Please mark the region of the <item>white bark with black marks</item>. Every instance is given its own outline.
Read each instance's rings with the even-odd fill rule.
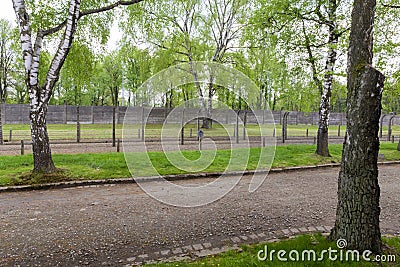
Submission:
[[[30,118],[33,154],[34,160],[34,172],[50,173],[56,170],[52,158],[46,123],[46,119],[48,104],[53,92],[54,85],[58,81],[61,69],[67,57],[72,45],[79,19],[84,16],[107,11],[119,6],[125,6],[135,4],[143,0],[123,1],[119,1],[104,7],[84,11],[80,11],[80,6],[81,0],[70,0],[68,15],[65,21],[55,27],[46,30],[40,29],[37,31],[34,47],[32,43],[32,37],[29,16],[26,9],[25,0],[12,0],[20,31],[20,41],[22,49],[26,75],[26,85],[28,90],[30,103]],[[64,29],[64,32],[47,74],[43,85],[39,84],[39,78],[40,56],[44,38],[57,32]]]
[[[336,23],[336,12],[338,7],[336,0],[330,0],[329,3],[328,13],[329,19],[324,21],[328,25],[329,31],[328,50],[327,57],[325,66],[325,70],[324,81],[322,87],[321,98],[319,112],[319,121],[317,137],[317,145],[316,154],[326,157],[330,157],[329,148],[329,136],[328,132],[329,128],[329,121],[331,109],[331,100],[333,80],[334,70],[337,58],[337,46],[339,37],[337,24]]]

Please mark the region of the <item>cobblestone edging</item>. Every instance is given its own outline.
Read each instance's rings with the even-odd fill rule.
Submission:
[[[284,239],[291,239],[304,234],[320,233],[325,236],[328,236],[333,226],[308,226],[310,227],[291,228],[265,233],[262,232],[255,234],[244,235],[231,237],[221,241],[222,247],[220,244],[204,243],[193,244],[154,252],[147,254],[143,254],[130,257],[126,259],[127,264],[124,265],[125,267],[138,266],[145,264],[154,264],[164,262],[173,262],[189,260],[193,261],[199,258],[220,254],[232,250],[241,251],[240,245],[278,242]]]
[[[127,267],[138,266],[145,264],[151,264],[163,262],[171,262],[187,260],[194,260],[198,258],[219,254],[228,251],[233,250],[240,251],[240,245],[249,244],[266,243],[277,242],[285,238],[292,238],[298,235],[304,234],[317,233],[328,234],[333,226],[309,226],[311,227],[291,228],[275,231],[268,233],[263,232],[231,237],[221,241],[222,244],[203,243],[193,244],[160,251],[153,252],[148,254],[134,255],[126,259],[127,264],[123,265]]]
[[[14,192],[36,190],[41,190],[65,188],[71,188],[73,187],[80,188],[106,186],[117,184],[131,184],[137,182],[134,180],[149,181],[161,180],[161,178],[157,176],[153,177],[126,178],[110,179],[92,180],[76,181],[62,182],[43,184],[34,185],[12,186],[0,187],[0,193],[5,192]],[[296,171],[304,171],[337,167],[339,167],[341,163],[333,163],[329,164],[310,166],[287,167],[281,168],[275,168],[268,171],[266,170],[260,170],[256,172],[259,174],[278,173]],[[184,174],[178,175],[169,175],[163,176],[166,180],[171,181],[185,180],[218,177],[223,173],[221,172],[214,172],[212,173]],[[243,175],[252,175],[257,171],[252,170],[243,172],[237,171],[225,173],[232,176]],[[400,164],[400,161],[391,161],[387,162],[381,162],[377,165],[391,165]]]

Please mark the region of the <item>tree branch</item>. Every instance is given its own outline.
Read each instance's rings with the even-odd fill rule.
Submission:
[[[394,5],[386,4],[382,3],[383,6],[389,8],[400,9],[400,5]]]
[[[116,2],[115,3],[108,6],[103,7],[95,9],[91,9],[84,11],[80,12],[79,19],[84,16],[103,12],[108,11],[120,6],[127,6],[131,5],[136,4],[143,1],[144,0],[140,0],[122,1],[121,0]]]
[[[45,90],[42,90],[41,95],[42,103],[47,103],[50,98],[52,94],[52,89],[57,81],[58,80],[60,71],[69,52],[71,47],[79,18],[80,10],[80,0],[71,0],[69,10],[66,26],[63,37],[60,42],[58,48],[54,57],[51,63],[49,70],[47,74],[46,81],[44,87]]]
[[[176,50],[171,49],[171,48],[166,46],[163,44],[159,44],[149,40],[148,42],[158,47],[159,48],[167,50],[171,50],[176,53],[179,54],[186,56],[188,56],[188,53],[183,52]]]
[[[83,17],[87,15],[99,13],[111,10],[117,7],[122,6],[126,6],[135,4],[144,1],[142,0],[133,0],[131,1],[118,1],[111,5],[95,9],[90,9],[85,11],[81,11],[79,15],[78,20]],[[55,33],[59,31],[66,25],[67,21],[67,19],[66,19],[58,25],[52,28],[43,31],[43,37],[54,34]]]
[[[317,86],[321,94],[322,94],[323,86],[321,81],[318,77],[317,69],[316,65],[316,61],[313,55],[311,47],[309,38],[307,34],[305,24],[303,19],[302,24],[302,28],[305,39],[305,44],[308,54],[309,58],[308,60],[311,66],[313,79]]]

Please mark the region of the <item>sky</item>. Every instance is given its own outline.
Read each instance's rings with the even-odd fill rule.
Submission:
[[[11,0],[1,0],[2,4],[1,2],[0,14],[0,18],[4,18],[10,21],[14,22],[15,18],[15,14],[13,9],[12,2]]]

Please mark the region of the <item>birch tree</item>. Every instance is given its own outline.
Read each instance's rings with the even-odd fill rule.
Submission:
[[[42,25],[37,25],[34,39],[32,30],[31,17],[25,0],[12,0],[20,31],[20,39],[22,50],[26,76],[26,84],[29,95],[30,109],[30,122],[34,163],[33,173],[50,173],[56,171],[52,158],[46,123],[46,117],[49,101],[52,95],[55,83],[58,81],[61,69],[67,57],[77,30],[78,22],[86,16],[111,10],[117,7],[132,5],[142,1],[143,0],[121,1],[107,1],[105,5],[100,7],[92,7],[81,11],[81,0],[70,0],[68,5],[68,11],[65,19],[54,26],[47,28],[43,28]],[[48,69],[43,82],[40,82],[39,77],[40,58],[45,38],[61,32],[59,42],[54,56]],[[66,3],[58,2],[61,7]],[[86,6],[92,2],[85,2]],[[59,13],[65,13],[61,9]]]
[[[209,19],[206,24],[210,26],[212,44],[209,45],[214,48],[210,61],[213,62],[224,63],[227,52],[233,48],[234,44],[238,42],[243,27],[245,27],[243,17],[245,6],[245,2],[241,0],[225,0],[221,1],[213,0],[209,0],[204,2],[209,15]],[[213,98],[215,94],[214,77],[213,73],[210,73],[210,77],[208,85],[207,113],[207,117],[211,119],[213,104]],[[212,120],[208,120],[206,127],[210,127],[212,124]]]
[[[328,137],[329,120],[331,109],[331,105],[332,89],[334,77],[334,73],[337,57],[337,48],[340,36],[346,32],[346,29],[342,30],[339,28],[337,14],[339,0],[329,0],[327,1],[317,1],[315,9],[308,12],[294,12],[293,14],[301,20],[302,29],[304,38],[304,45],[308,55],[308,61],[310,65],[312,73],[312,77],[316,85],[320,92],[319,119],[318,125],[316,154],[326,157],[330,157],[329,148],[329,135]],[[312,41],[307,30],[306,22],[315,23],[320,30],[327,26],[327,42],[321,44],[317,44]],[[323,79],[319,77],[318,69],[315,55],[313,49],[319,49],[322,47],[327,47]]]
[[[269,15],[265,17],[258,18],[263,28],[272,28],[269,32],[278,36],[277,38],[286,37],[286,46],[292,47],[297,55],[293,55],[297,60],[303,58],[302,54],[304,54],[304,61],[296,64],[303,64],[305,60],[310,67],[310,76],[320,93],[319,118],[316,154],[323,156],[329,156],[328,139],[329,116],[331,111],[331,100],[334,75],[338,52],[339,38],[347,32],[346,20],[344,15],[347,11],[345,2],[338,0],[310,1],[294,1],[290,0],[268,3],[260,0],[263,4],[261,8],[262,12]],[[287,32],[286,36],[281,32]],[[266,12],[265,9],[271,9]],[[325,59],[325,63],[321,62]]]
[[[204,117],[202,127],[208,128],[207,103],[204,91],[194,68],[195,61],[202,61],[207,60],[206,50],[204,48],[205,40],[206,36],[202,35],[202,29],[206,28],[210,25],[204,25],[204,21],[201,17],[202,10],[201,1],[197,0],[174,0],[170,1],[149,2],[147,6],[143,8],[142,12],[134,14],[129,17],[133,18],[129,26],[132,29],[131,25],[152,23],[153,27],[144,27],[146,35],[144,36],[145,42],[147,42],[157,49],[161,49],[166,50],[174,54],[175,63],[187,62],[190,66],[189,71],[193,77],[201,116]],[[133,31],[130,35],[137,35],[137,32]]]
[[[346,31],[339,32],[338,22],[337,18],[338,2],[337,0],[329,0],[326,4],[326,16],[321,11],[322,7],[323,7],[321,2],[318,3],[313,13],[315,17],[308,15],[301,14],[297,15],[302,19],[302,27],[305,41],[305,45],[308,55],[308,60],[311,66],[313,79],[319,90],[321,96],[319,110],[319,118],[317,138],[317,145],[316,154],[326,157],[330,156],[328,138],[329,118],[331,110],[331,101],[333,81],[334,71],[337,58],[337,48],[339,37]],[[319,79],[316,64],[316,60],[313,54],[312,46],[315,47],[307,33],[305,21],[311,21],[315,22],[320,26],[326,26],[328,29],[328,39],[326,43],[327,51],[326,55],[325,72],[323,80]]]

